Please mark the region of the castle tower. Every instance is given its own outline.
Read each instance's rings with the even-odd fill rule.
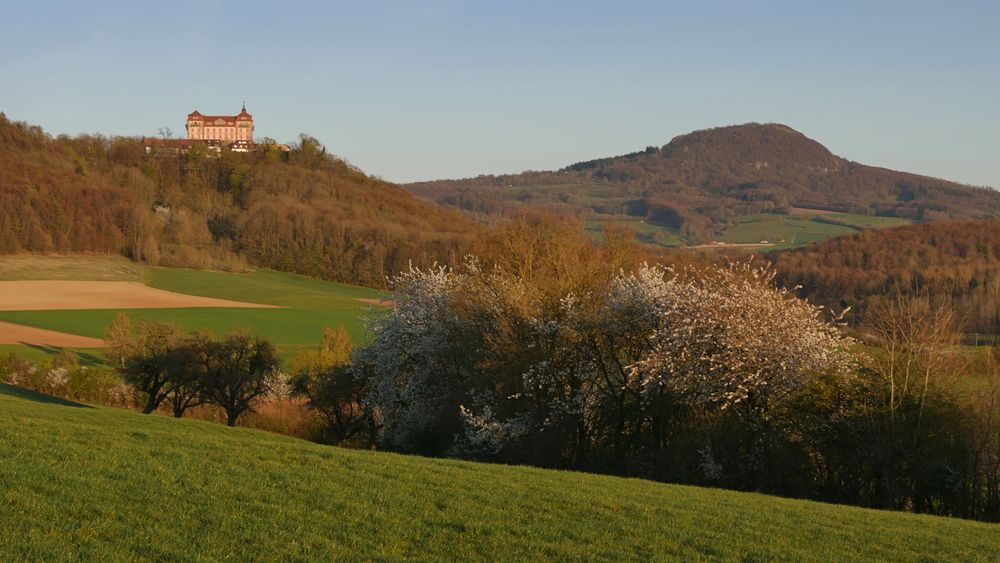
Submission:
[[[244,101],[240,112],[236,117],[237,140],[252,142],[253,138],[253,130],[254,128],[252,115],[247,112]]]

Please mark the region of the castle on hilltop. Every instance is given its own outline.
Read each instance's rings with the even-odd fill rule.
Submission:
[[[142,138],[146,155],[167,156],[185,154],[194,146],[202,146],[207,148],[210,154],[219,155],[224,147],[233,152],[249,152],[255,149],[253,140],[254,128],[253,116],[247,112],[244,101],[240,114],[232,115],[205,115],[196,110],[187,115],[186,126],[187,134],[185,139],[166,138],[168,133],[162,138]]]
[[[188,140],[198,140],[213,141],[230,146],[231,150],[238,151],[247,151],[252,147],[254,126],[252,115],[246,112],[245,101],[239,114],[231,115],[206,116],[196,110],[187,116],[186,128]]]

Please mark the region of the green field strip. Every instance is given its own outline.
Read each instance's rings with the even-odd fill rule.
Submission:
[[[307,277],[267,270],[255,270],[245,274],[181,269],[147,268],[144,273],[145,283],[151,287],[185,294],[288,307],[338,309],[360,305],[359,299],[378,299],[384,296],[384,292],[368,288],[325,281]]]
[[[87,348],[66,348],[54,346],[31,344],[0,344],[0,355],[12,353],[21,358],[37,364],[43,363],[51,359],[65,349],[71,350],[76,353],[81,364],[85,366],[94,366],[103,365],[105,361],[103,349]]]
[[[107,326],[119,312],[126,315],[134,323],[143,318],[177,322],[189,331],[208,329],[219,335],[231,330],[245,330],[268,339],[278,346],[298,346],[307,345],[318,346],[324,327],[334,327],[342,323],[356,340],[360,339],[364,332],[362,319],[369,307],[358,304],[350,308],[314,310],[297,309],[199,308],[164,309],[123,309],[24,311],[0,311],[0,320],[8,322],[85,336],[101,338]]]

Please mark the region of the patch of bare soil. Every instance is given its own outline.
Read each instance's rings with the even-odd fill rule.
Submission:
[[[103,341],[99,339],[21,325],[0,321],[0,344],[23,344],[79,348],[97,348],[103,346]]]
[[[0,311],[31,310],[104,309],[210,307],[257,308],[274,308],[275,306],[188,295],[152,288],[136,282],[46,280],[20,280],[16,281],[0,281]]]

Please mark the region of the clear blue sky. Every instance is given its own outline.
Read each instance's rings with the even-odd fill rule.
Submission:
[[[181,135],[188,112],[236,113],[245,98],[260,135],[287,141],[306,131],[367,172],[400,181],[555,168],[574,162],[664,144],[676,135],[700,128],[753,121],[789,124],[851,160],[1000,188],[1000,3],[895,1],[679,2],[278,2],[5,2],[0,15],[0,109],[11,118],[39,124],[52,133],[101,132],[105,134],[152,135],[164,125]]]

